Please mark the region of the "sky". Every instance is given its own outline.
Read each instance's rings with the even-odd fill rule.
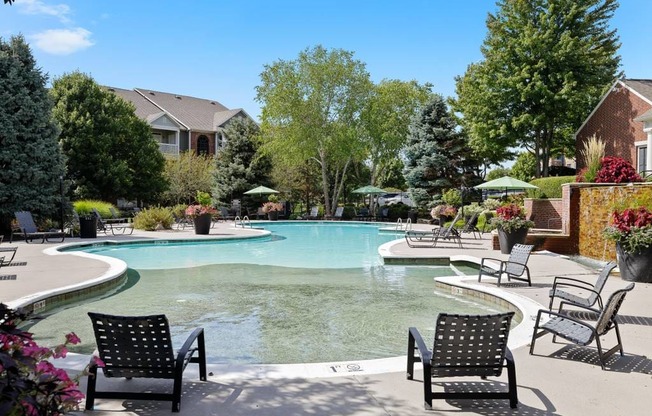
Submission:
[[[126,89],[141,88],[215,100],[230,108],[242,108],[256,120],[260,114],[260,104],[254,100],[264,66],[279,60],[294,60],[302,50],[318,45],[352,51],[355,58],[365,63],[372,80],[377,83],[384,79],[414,80],[431,83],[435,92],[448,96],[455,95],[455,77],[463,75],[468,65],[482,59],[480,48],[485,37],[487,14],[497,11],[494,0],[407,0],[397,1],[375,0],[303,0],[299,1],[239,0],[16,0],[12,6],[0,4],[0,37],[7,41],[13,35],[23,34],[30,46],[38,65],[51,80],[76,70],[90,74],[98,84]],[[628,78],[652,78],[652,55],[648,52],[652,31],[649,18],[652,13],[652,0],[621,0],[621,4],[610,24],[618,32],[621,44],[622,69]]]

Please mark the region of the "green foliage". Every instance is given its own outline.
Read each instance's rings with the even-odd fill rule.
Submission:
[[[407,219],[410,211],[411,207],[402,203],[395,203],[397,204],[388,205],[387,208],[389,208],[388,215],[388,221],[395,222],[398,218]]]
[[[470,185],[474,178],[478,178],[477,171],[478,163],[470,154],[467,141],[457,130],[456,122],[449,112],[442,96],[434,95],[432,99],[413,120],[410,126],[410,134],[405,151],[406,160],[405,165],[405,176],[412,195],[419,195],[413,201],[421,207],[425,207],[424,202],[437,194],[441,193],[443,189],[460,186],[463,184]],[[431,197],[425,198],[423,192]]]
[[[161,227],[165,229],[171,229],[174,220],[171,209],[163,207],[152,207],[141,211],[134,217],[133,224],[134,228],[149,231],[154,231]]]
[[[562,184],[575,182],[575,176],[561,176],[559,177],[551,177],[535,179],[530,182],[533,185],[539,187],[539,189],[531,189],[526,191],[527,198],[537,198],[541,199],[558,198],[562,198]]]
[[[537,167],[537,162],[536,158],[532,153],[528,152],[523,152],[518,156],[516,161],[512,167],[511,172],[511,176],[517,179],[528,182],[529,181],[536,177]]]
[[[0,232],[9,230],[9,225],[16,211],[29,210],[37,216],[55,215],[61,203],[60,179],[65,173],[64,159],[57,142],[58,129],[51,118],[52,103],[45,87],[47,78],[37,66],[28,46],[22,36],[12,37],[8,43],[0,37]]]
[[[409,133],[409,126],[412,119],[431,97],[431,85],[427,84],[422,86],[415,81],[406,82],[398,80],[383,80],[378,84],[373,86],[370,96],[366,101],[360,117],[362,130],[362,137],[366,145],[366,150],[371,172],[371,179],[369,183],[373,185],[377,184],[379,178],[395,161],[399,160],[399,153],[406,143]]]
[[[114,205],[110,203],[98,200],[78,200],[73,203],[74,210],[78,213],[79,216],[87,216],[91,214],[94,207],[97,210],[102,218],[112,218],[110,208],[116,209]]]
[[[475,214],[476,214],[480,215],[485,209],[485,208],[477,203],[473,203],[468,205],[464,206],[464,212],[465,216],[471,216]]]
[[[164,158],[158,148],[157,142],[153,139],[149,125],[135,115],[134,106],[99,85],[88,75],[78,72],[73,72],[54,80],[52,88],[50,92],[55,104],[53,116],[61,128],[60,145],[67,158],[68,174],[75,187],[75,196],[82,198],[91,198],[114,201],[122,197],[128,200],[138,199],[146,201],[155,199],[167,186],[163,177]]]
[[[198,190],[205,192],[210,192],[213,185],[213,174],[215,167],[215,162],[213,158],[205,155],[198,155],[192,151],[181,152],[178,158],[170,157],[166,158],[163,176],[169,184],[169,188],[163,193],[163,200],[169,203],[174,203],[178,204],[184,202],[187,204],[191,203]]]
[[[603,141],[597,138],[597,137],[594,133],[583,145],[583,149],[579,152],[584,162],[586,168],[583,173],[583,177],[582,181],[591,183],[595,182],[601,166],[601,161],[605,154],[605,145]]]
[[[320,45],[302,51],[296,60],[286,61],[280,60],[265,66],[261,76],[261,83],[257,88],[256,100],[262,104],[261,125],[263,150],[274,158],[274,164],[291,169],[310,160],[319,164],[326,215],[332,215],[332,207],[336,206],[343,187],[343,180],[352,161],[363,159],[365,147],[359,133],[359,115],[373,86],[363,63],[352,58],[354,53],[339,49],[328,50]]]
[[[486,180],[489,181],[500,178],[506,176],[510,176],[511,174],[511,169],[508,168],[498,167],[489,172],[486,177]]]
[[[462,198],[461,194],[459,190],[454,188],[451,188],[443,193],[442,195],[442,199],[444,203],[454,206],[458,207],[462,205]]]
[[[463,115],[462,124],[471,139],[471,144],[486,161],[497,163],[509,157],[509,148],[523,147],[536,152],[542,170],[536,172],[536,176],[546,176],[550,156],[554,150],[574,154],[573,133],[617,76],[621,57],[617,55],[619,40],[609,21],[618,7],[617,0],[544,0],[522,1],[500,0],[496,14],[490,14],[487,20],[487,35],[481,48],[484,59],[468,67],[466,73],[457,79],[456,88],[457,99],[453,101],[453,109]]]
[[[238,118],[231,121],[227,126],[224,132],[226,139],[226,146],[219,152],[215,162],[213,195],[217,202],[224,205],[230,205],[232,199],[241,199],[243,204],[251,203],[251,198],[242,198],[243,193],[252,188],[259,185],[271,187],[270,176],[272,168],[270,158],[260,153],[258,140],[259,130],[258,126],[249,119]],[[254,201],[250,208],[257,206],[259,201]]]
[[[172,215],[177,217],[178,218],[182,218],[185,216],[185,212],[188,205],[184,204],[178,204],[168,208],[172,214]]]
[[[212,205],[212,200],[211,195],[207,192],[198,191],[197,190],[195,199],[198,204],[204,206],[208,206]]]

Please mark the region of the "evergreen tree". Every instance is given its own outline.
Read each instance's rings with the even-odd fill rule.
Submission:
[[[91,77],[80,72],[73,72],[55,80],[51,92],[55,105],[53,113],[61,128],[60,142],[64,153],[68,159],[68,173],[74,184],[76,197],[98,199],[113,202],[120,198],[135,199],[150,201],[167,188],[163,175],[165,160],[152,136],[149,125],[135,115],[134,106],[96,83]]]
[[[230,205],[232,199],[242,199],[243,193],[256,186],[271,186],[270,180],[272,167],[269,157],[258,153],[258,145],[256,139],[259,133],[259,128],[252,120],[243,118],[234,118],[226,127],[224,133],[226,137],[226,145],[218,154],[216,160],[216,167],[214,176],[215,182],[213,193],[213,198],[221,204]],[[255,201],[256,205],[261,201]]]
[[[573,148],[573,134],[616,77],[620,61],[617,51],[620,45],[615,30],[609,27],[609,22],[619,4],[614,0],[503,0],[498,3],[498,12],[487,19],[488,34],[481,49],[484,57],[483,61],[470,65],[463,77],[457,79],[457,99],[453,103],[453,109],[463,115],[462,124],[469,133],[472,146],[490,163],[497,163],[509,157],[509,147],[523,147],[538,158],[536,176],[546,176],[551,151]]]
[[[428,202],[426,195],[431,198],[446,189],[474,185],[478,180],[477,170],[478,162],[470,153],[466,139],[457,130],[457,126],[454,118],[449,112],[442,96],[435,94],[433,98],[415,118],[410,126],[410,133],[405,153],[406,158],[405,167],[405,177],[411,193],[417,199],[416,203],[422,206]]]
[[[46,77],[37,66],[29,47],[22,36],[12,37],[8,43],[0,37],[0,216],[2,220],[2,231],[7,232],[15,211],[26,210],[32,211],[36,215],[46,216],[51,215],[58,219],[58,211],[62,204],[60,191],[61,179],[65,173],[64,158],[57,143],[58,130],[51,117],[52,111],[52,104],[46,88]]]

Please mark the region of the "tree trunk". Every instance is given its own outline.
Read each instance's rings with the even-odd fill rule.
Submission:
[[[322,187],[324,200],[325,210],[325,215],[331,215],[331,207],[329,195],[330,191],[330,185],[328,177],[327,166],[325,155],[320,151],[321,164],[322,178]]]

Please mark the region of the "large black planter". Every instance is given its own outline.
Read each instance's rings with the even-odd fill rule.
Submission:
[[[280,211],[270,211],[266,214],[268,215],[268,220],[273,221],[274,221],[278,220],[279,212]]]
[[[637,282],[652,283],[652,246],[649,247],[637,253],[628,253],[623,250],[619,243],[616,244],[616,249],[618,260],[618,264],[621,276],[624,280]]]
[[[506,254],[510,254],[512,249],[515,244],[524,244],[527,236],[528,230],[527,228],[521,228],[508,232],[500,228],[497,229],[498,234],[501,253]]]
[[[80,238],[97,238],[97,219],[94,215],[90,217],[79,217],[80,229]]]
[[[209,213],[203,214],[196,216],[193,220],[194,222],[195,234],[207,235],[209,234],[212,221],[212,215]]]

